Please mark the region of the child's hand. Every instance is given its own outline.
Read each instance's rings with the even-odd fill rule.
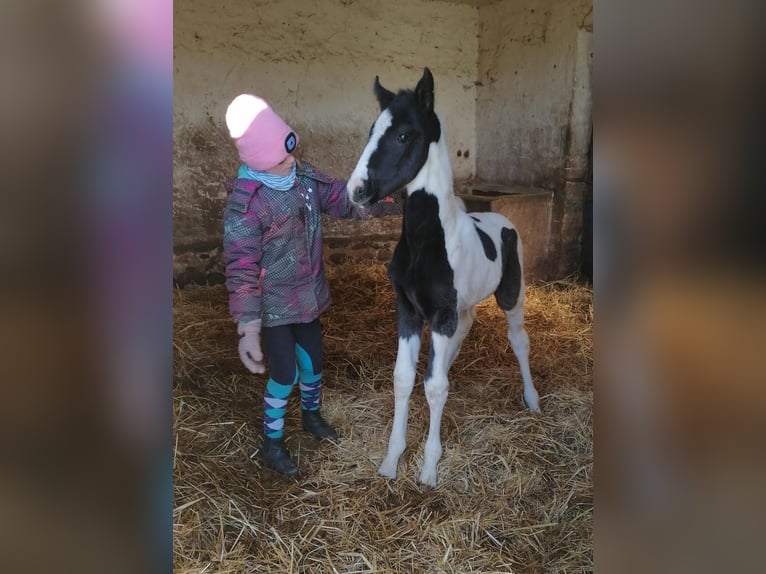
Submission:
[[[239,352],[240,358],[246,368],[251,372],[255,374],[261,374],[265,372],[265,368],[263,364],[263,356],[260,343],[261,319],[238,324],[238,334],[240,335],[239,346]]]

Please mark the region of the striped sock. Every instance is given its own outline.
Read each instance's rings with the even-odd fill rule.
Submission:
[[[281,384],[270,378],[267,383],[264,398],[264,435],[269,438],[281,438],[283,434],[284,420],[288,398],[294,385],[298,378],[298,372],[296,371],[293,383],[286,385]]]
[[[295,349],[300,372],[300,386],[302,409],[310,411],[316,411],[319,407],[320,392],[322,380],[322,372],[314,373],[313,364],[307,352],[299,344],[295,344]]]

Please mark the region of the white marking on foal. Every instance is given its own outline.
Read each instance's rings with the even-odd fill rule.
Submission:
[[[448,393],[448,371],[462,340],[455,336],[449,337],[434,332],[431,337],[431,343],[433,351],[430,367],[430,375],[425,382],[425,392],[430,411],[429,431],[424,450],[424,461],[419,480],[423,484],[433,487],[437,485],[437,475],[436,466],[442,454],[442,449],[440,437],[441,420]]]
[[[408,194],[421,189],[441,199],[453,196],[457,200],[453,193],[453,177],[443,124],[440,120],[441,126],[440,140],[430,143],[426,161],[421,169],[415,177],[406,187]]]
[[[421,335],[417,334],[407,338],[399,338],[398,352],[394,372],[394,389],[395,401],[394,416],[387,454],[380,466],[378,472],[383,476],[390,478],[396,478],[398,461],[406,446],[406,435],[409,401],[416,377],[416,367],[421,344]]]
[[[538,393],[533,385],[529,364],[529,340],[528,335],[524,327],[524,284],[522,279],[521,290],[518,301],[515,307],[509,311],[505,311],[506,318],[508,322],[508,337],[519,364],[524,386],[524,400],[530,410],[536,413],[541,413]]]
[[[371,156],[377,148],[379,141],[391,125],[393,121],[393,117],[390,111],[386,109],[378,116],[367,144],[358,162],[347,183],[347,192],[349,197],[353,202],[353,192],[367,180],[368,176],[368,164]]]

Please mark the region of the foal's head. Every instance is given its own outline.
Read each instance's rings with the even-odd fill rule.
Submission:
[[[368,142],[347,184],[347,190],[351,201],[359,205],[368,206],[404,187],[414,179],[426,161],[431,143],[438,141],[441,135],[440,123],[434,111],[434,93],[433,78],[429,69],[425,67],[423,75],[414,90],[401,90],[397,95],[382,87],[376,75],[374,91],[382,111],[371,128]]]

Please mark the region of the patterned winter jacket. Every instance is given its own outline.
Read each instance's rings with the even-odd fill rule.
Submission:
[[[297,171],[295,184],[289,191],[278,191],[254,180],[238,178],[226,182],[228,196],[223,218],[226,273],[230,312],[236,321],[248,321],[261,318],[264,327],[311,322],[330,306],[331,300],[323,263],[321,212],[335,217],[363,219],[388,213],[398,213],[398,207],[392,203],[380,203],[368,209],[357,208],[349,201],[345,188],[347,182],[329,177],[304,161]]]

